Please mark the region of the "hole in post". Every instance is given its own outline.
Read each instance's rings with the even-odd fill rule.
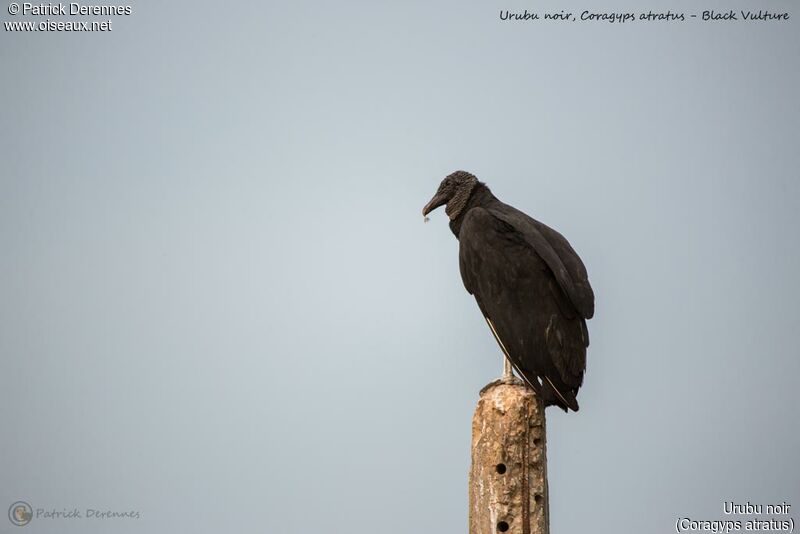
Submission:
[[[534,445],[536,446],[540,445],[541,441],[541,439],[539,438],[535,438],[533,441]]]
[[[506,466],[504,463],[500,463],[496,465],[496,470],[498,474],[504,474],[506,471]]]
[[[535,494],[534,499],[536,503],[540,503],[542,499],[542,495],[538,494]]]
[[[499,521],[497,525],[497,530],[500,532],[505,532],[509,530],[509,526],[507,522],[503,521]]]

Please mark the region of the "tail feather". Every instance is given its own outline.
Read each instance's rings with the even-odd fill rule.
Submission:
[[[542,385],[542,395],[545,406],[555,405],[562,409],[566,412],[570,409],[576,412],[580,409],[576,397],[576,391],[563,387],[557,387],[549,377],[545,376]]]

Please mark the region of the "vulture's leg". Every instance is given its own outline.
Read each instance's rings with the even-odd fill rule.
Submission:
[[[504,361],[502,381],[505,382],[514,382],[514,377],[512,365],[508,357],[504,355],[503,359]]]
[[[503,353],[503,359],[504,363],[501,381],[505,383],[514,383],[516,380],[513,373],[513,369],[507,349],[501,340],[496,330],[492,321],[488,317],[484,317]]]

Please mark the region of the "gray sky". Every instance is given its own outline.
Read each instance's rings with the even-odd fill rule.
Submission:
[[[502,23],[499,10],[586,9],[578,3],[423,2],[318,4],[304,2],[133,3],[131,16],[114,18],[111,33],[0,33],[0,120],[0,423],[0,510],[21,498],[36,508],[139,510],[140,520],[34,520],[26,532],[210,532],[360,533],[465,532],[471,419],[479,389],[501,373],[500,353],[458,274],[457,244],[439,211],[424,225],[419,211],[448,172],[465,168],[487,183],[498,197],[563,232],[583,258],[598,299],[579,414],[547,411],[552,532],[670,532],[677,518],[721,519],[724,500],[800,503],[800,423],[794,389],[800,370],[797,335],[800,324],[800,218],[800,32],[795,17],[787,23],[702,24]],[[608,2],[596,10],[712,9],[718,4]],[[793,2],[774,1],[768,8],[800,13]],[[1,21],[47,19],[9,15],[4,2]],[[764,7],[736,0],[724,8]]]

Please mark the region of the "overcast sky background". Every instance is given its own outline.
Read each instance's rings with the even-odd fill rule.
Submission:
[[[470,422],[480,388],[501,373],[500,353],[459,276],[456,242],[439,211],[425,225],[419,212],[448,172],[465,168],[487,183],[496,195],[563,233],[583,258],[597,296],[586,377],[577,415],[547,410],[552,532],[669,532],[677,518],[723,519],[723,501],[789,502],[800,508],[800,420],[795,390],[800,371],[800,238],[800,13],[795,2],[604,2],[594,10],[790,9],[789,23],[503,23],[499,10],[587,9],[575,2],[398,2],[392,7],[373,2],[134,2],[132,16],[114,17],[112,33],[11,33],[0,29],[0,165],[0,510],[21,498],[37,508],[139,510],[140,520],[34,520],[25,532],[215,532],[356,533],[466,532]]]

